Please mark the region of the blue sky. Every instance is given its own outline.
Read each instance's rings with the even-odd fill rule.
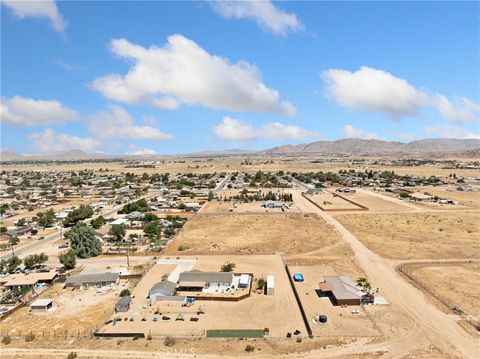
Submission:
[[[234,2],[106,2],[2,1],[1,12],[1,149],[32,153],[80,149],[90,152],[171,154],[234,148],[262,149],[284,144],[357,137],[404,141],[439,137],[478,138],[480,130],[480,2]]]

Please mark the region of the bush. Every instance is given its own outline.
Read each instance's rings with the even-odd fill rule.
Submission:
[[[88,258],[97,256],[102,252],[100,240],[96,236],[95,230],[91,227],[79,221],[72,229],[65,233],[65,237],[70,240],[72,248],[75,252],[78,257],[83,258]]]
[[[1,343],[5,345],[7,345],[11,343],[11,337],[8,335],[7,335],[3,337]]]
[[[184,244],[183,244],[178,247],[178,251],[184,251],[189,249],[189,246],[188,246]]]
[[[73,359],[77,358],[77,353],[75,352],[71,352],[67,355],[67,359]]]
[[[33,342],[31,341],[35,340],[35,335],[34,335],[31,333],[30,333],[25,337],[25,341],[28,342]]]
[[[253,346],[249,344],[249,345],[246,346],[245,349],[246,352],[250,352],[254,351],[255,347],[254,349],[254,346]]]
[[[120,293],[120,297],[130,296],[131,294],[130,290],[126,288],[127,289],[123,289]]]
[[[150,329],[149,331],[146,339],[148,340],[152,340],[152,337]]]
[[[232,272],[235,268],[236,267],[235,263],[229,262],[227,262],[221,266],[221,271],[224,272]]]
[[[170,347],[174,345],[175,343],[175,338],[171,337],[172,336],[167,336],[164,341],[164,345],[168,347]]]

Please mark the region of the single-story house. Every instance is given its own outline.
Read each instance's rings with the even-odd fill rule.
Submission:
[[[152,304],[155,303],[158,297],[169,297],[173,296],[176,290],[177,286],[177,284],[173,282],[167,280],[163,280],[163,281],[156,283],[149,291],[149,297]]]
[[[52,308],[53,306],[53,299],[39,299],[30,304],[30,309],[31,307],[32,311],[45,311]]]
[[[308,189],[307,194],[314,195],[323,193],[323,188],[319,188],[315,187],[316,188],[312,188]]]
[[[144,217],[144,213],[137,211],[133,211],[125,216],[125,218],[130,219],[140,219]]]
[[[92,274],[88,274],[71,276],[66,279],[66,283],[65,287],[70,288],[79,289],[83,287],[98,286],[109,286],[118,284],[119,280],[119,273],[114,273],[106,272],[108,273]]]
[[[205,288],[207,289],[212,286],[217,287],[220,289],[230,287],[233,285],[234,274],[231,272],[204,272],[196,270],[181,272],[179,276],[178,287],[178,291],[201,291]]]
[[[131,301],[132,300],[130,296],[125,296],[121,298],[120,299],[116,304],[115,307],[115,311],[118,312],[126,312],[130,309],[130,305]]]
[[[362,300],[363,292],[357,288],[356,284],[352,281],[350,277],[344,276],[326,276],[324,278],[325,282],[319,283],[319,288],[321,292],[330,297],[339,305],[360,305]]]
[[[23,274],[14,274],[4,278],[4,280],[7,280],[4,285],[5,288],[11,290],[15,289],[19,289],[30,288],[40,283],[48,284],[52,283],[57,276],[57,272],[53,271],[45,272]]]
[[[283,208],[284,204],[282,202],[278,201],[275,201],[270,200],[266,201],[263,201],[262,203],[262,207],[267,208]]]

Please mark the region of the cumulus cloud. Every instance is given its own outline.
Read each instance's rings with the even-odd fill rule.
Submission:
[[[289,13],[277,7],[270,0],[259,1],[255,0],[251,1],[219,0],[221,1],[211,1],[210,4],[214,11],[226,19],[246,19],[255,21],[261,28],[274,34],[284,36],[291,32],[296,32],[304,30],[304,26],[294,13]]]
[[[467,130],[461,127],[445,124],[440,124],[436,125],[426,126],[426,132],[434,136],[442,138],[470,139],[480,139],[480,132],[475,133]]]
[[[342,133],[345,138],[355,138],[368,140],[371,139],[375,139],[379,140],[382,138],[378,135],[358,128],[356,128],[351,125],[345,125],[342,129]]]
[[[46,128],[43,132],[30,134],[28,137],[32,141],[35,148],[39,153],[47,153],[79,149],[85,151],[93,150],[98,148],[102,145],[98,139],[87,137],[84,138],[63,133],[58,133],[50,128]]]
[[[0,108],[1,122],[3,123],[22,126],[31,125],[44,125],[56,122],[61,122],[76,119],[78,115],[77,112],[65,106],[56,100],[38,100],[17,96],[9,98],[3,97],[1,99]]]
[[[465,98],[461,99],[460,103],[455,105],[442,94],[431,94],[427,91],[417,89],[404,80],[384,71],[367,67],[362,67],[357,71],[353,72],[339,69],[332,69],[324,71],[321,76],[326,86],[326,95],[332,98],[341,105],[350,108],[359,110],[379,112],[393,119],[398,120],[404,117],[417,115],[424,108],[433,108],[440,112],[447,120],[455,122],[472,122],[480,119],[480,106]]]
[[[314,136],[318,136],[318,134],[298,127],[293,125],[285,125],[278,122],[273,122],[265,124],[258,128],[244,121],[232,118],[227,116],[223,118],[223,121],[219,124],[213,127],[214,133],[219,137],[225,140],[234,141],[247,141],[261,139],[286,140],[287,139],[300,139]]]
[[[175,109],[182,104],[191,105],[199,105],[214,109],[224,109],[234,111],[247,111],[270,112],[290,116],[295,115],[296,110],[289,102],[281,102],[277,91],[269,88],[261,82],[261,75],[258,69],[251,64],[242,61],[232,65],[227,59],[210,54],[194,42],[180,35],[173,35],[168,37],[167,44],[163,47],[151,46],[147,48],[133,44],[125,39],[116,39],[111,41],[110,48],[114,54],[133,62],[132,66],[125,75],[113,74],[95,79],[91,87],[107,98],[129,104],[140,104],[169,109]]]
[[[32,0],[28,1],[14,0],[2,0],[1,4],[11,9],[16,17],[20,19],[24,19],[29,17],[48,18],[52,27],[58,32],[63,33],[67,25],[67,23],[59,12],[55,1],[51,0]]]
[[[133,117],[121,107],[110,103],[108,106],[109,111],[103,111],[89,116],[89,129],[97,138],[121,138],[135,140],[145,139],[154,140],[169,140],[173,139],[173,136],[169,134],[161,132],[158,128],[150,126],[137,126]]]
[[[129,151],[128,154],[133,155],[155,155],[156,153],[156,151],[152,149],[141,147],[133,144],[129,147]]]

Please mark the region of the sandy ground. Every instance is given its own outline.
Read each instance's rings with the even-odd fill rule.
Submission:
[[[476,212],[446,212],[386,214],[341,214],[334,217],[355,235],[369,248],[385,258],[400,259],[431,259],[478,258],[480,251],[480,233],[479,222],[480,214]]]
[[[357,270],[353,270],[347,274],[345,271],[339,272],[329,266],[318,265],[314,266],[289,266],[291,273],[303,273],[305,280],[304,282],[294,282],[305,310],[314,335],[323,336],[346,336],[357,337],[378,336],[382,335],[370,319],[361,306],[349,306],[345,309],[340,306],[334,306],[328,298],[318,296],[315,290],[318,289],[318,283],[324,281],[323,276],[346,275],[350,276],[354,280],[363,273]],[[327,315],[328,321],[326,324],[318,323],[318,315]],[[355,309],[360,310],[361,314],[352,314],[351,311]],[[316,324],[313,319],[317,320]]]
[[[328,211],[354,210],[361,210],[361,207],[349,202],[329,191],[324,191],[323,193],[314,195],[306,195],[307,197],[321,207],[323,210]]]
[[[424,187],[418,188],[418,191],[422,193],[427,192],[435,196],[435,195],[441,198],[453,200],[458,202],[458,205],[451,205],[429,204],[425,205],[432,208],[449,209],[480,209],[480,191],[458,191],[455,186],[448,186],[446,187]]]
[[[67,336],[88,336],[91,332],[96,330],[99,324],[109,317],[113,311],[115,301],[118,300],[118,293],[126,285],[123,284],[105,293],[97,293],[96,289],[91,289],[83,291],[74,291],[63,288],[64,284],[59,283],[43,293],[40,297],[54,300],[54,308],[46,312],[31,312],[30,307],[24,307],[1,322],[0,328],[2,335],[8,333],[12,336],[25,335],[31,331],[36,337],[51,336],[55,335],[65,337],[67,332]]]
[[[314,256],[319,260],[325,261],[342,259],[351,257],[352,252],[339,238],[330,226],[313,214],[257,214],[217,215],[199,214],[185,225],[183,230],[166,250],[166,254],[180,253],[185,254],[261,254],[284,253],[287,260],[302,254],[306,256]],[[183,251],[177,251],[181,245],[189,248]]]
[[[369,249],[346,228],[332,216],[320,210],[297,193],[293,196],[298,207],[307,212],[313,212],[317,213],[337,230],[343,240],[350,245],[359,264],[369,279],[392,304],[389,308],[377,308],[372,314],[373,320],[387,339],[382,347],[388,351],[388,357],[400,357],[426,346],[433,346],[439,348],[442,353],[450,354],[470,358],[478,358],[480,353],[478,341],[459,326],[457,322],[458,318],[444,313],[437,308],[426,298],[422,292],[405,281],[396,271],[394,265]],[[374,345],[363,345],[363,350]],[[415,354],[409,357],[417,357]]]
[[[480,299],[478,289],[480,282],[480,263],[466,263],[438,264],[430,263],[428,264],[407,264],[404,268],[415,281],[442,298],[446,302],[451,303],[450,307],[455,306],[460,307],[468,316],[473,316],[480,321]]]
[[[151,333],[153,337],[157,335],[190,336],[199,336],[204,335],[206,329],[260,329],[269,328],[270,337],[285,337],[287,332],[292,332],[299,329],[303,336],[307,334],[285,270],[281,256],[277,255],[263,256],[200,256],[195,264],[194,269],[206,271],[218,271],[223,263],[230,261],[236,264],[235,273],[253,273],[255,278],[265,278],[269,275],[275,275],[275,291],[273,297],[262,294],[252,293],[250,297],[236,302],[198,301],[191,307],[181,307],[182,302],[164,301],[158,301],[151,307],[146,297],[148,291],[156,281],[160,280],[162,274],[172,270],[171,266],[157,265],[142,279],[132,293],[135,297],[129,312],[116,315],[123,318],[135,315],[135,321],[122,321],[102,327],[101,331],[108,332],[138,332]],[[153,322],[153,317],[156,310],[172,319],[168,321],[161,321]],[[197,315],[197,311],[200,305],[206,314]],[[191,317],[199,317],[199,322],[190,322]],[[175,320],[180,313],[185,321]],[[140,321],[144,316],[147,321]]]
[[[214,202],[209,202],[199,211],[202,213],[279,213],[277,214],[286,213],[299,213],[298,209],[292,204],[287,208],[264,208],[261,201],[256,201],[248,203],[243,203],[231,201],[232,202],[226,202],[212,201]]]
[[[348,198],[361,205],[366,206],[369,210],[369,212],[410,212],[416,210],[413,208],[400,201],[391,201],[389,197],[385,198],[385,196],[379,193],[376,193],[369,190],[361,189],[357,189],[356,193],[343,193],[342,196]]]

